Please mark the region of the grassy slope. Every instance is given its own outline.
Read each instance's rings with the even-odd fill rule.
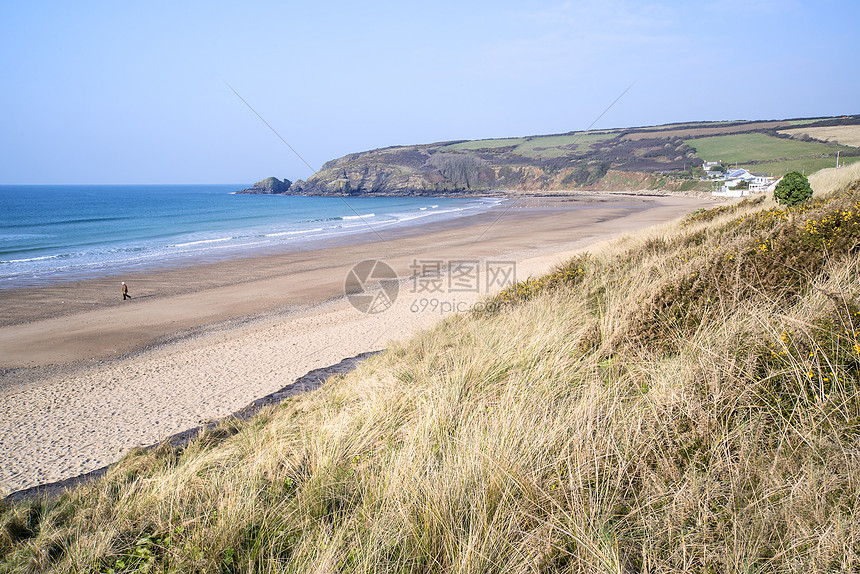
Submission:
[[[549,136],[533,138],[515,148],[514,153],[534,158],[549,157],[561,157],[567,155],[572,151],[581,152],[585,151],[592,145],[616,137],[618,132],[590,132],[588,133],[581,133],[565,136]]]
[[[832,157],[826,158],[811,158],[789,159],[773,162],[764,162],[749,166],[750,170],[757,173],[767,173],[779,177],[790,171],[797,171],[807,174],[812,174],[820,170],[835,166],[836,159]],[[856,157],[847,157],[839,159],[840,164],[850,165],[860,161],[860,156]]]
[[[540,149],[546,150],[553,157],[566,154],[576,150],[584,149],[591,144],[616,137],[621,134],[621,130],[580,132],[572,134],[531,136],[520,138],[509,138],[467,141],[448,145],[444,147],[456,150],[468,150],[491,149],[503,147],[514,146],[513,152],[522,155],[540,155]]]
[[[525,142],[527,138],[504,138],[500,139],[474,140],[448,145],[447,147],[454,150],[469,150],[490,149],[494,149],[502,147],[516,146]]]
[[[753,161],[760,161],[835,153],[839,147],[817,143],[782,139],[759,133],[743,134],[711,137],[687,140],[688,145],[695,147],[699,156],[708,160],[721,160],[726,164],[743,163]]]
[[[819,200],[804,209],[785,210],[764,201],[716,208],[626,239],[576,259],[544,278],[527,280],[496,298],[494,310],[454,317],[365,363],[358,371],[241,424],[228,421],[179,452],[167,447],[128,455],[106,478],[52,502],[37,501],[3,509],[0,521],[0,571],[330,572],[420,572],[847,571],[860,569],[860,368],[858,344],[860,280],[860,165],[815,177]]]

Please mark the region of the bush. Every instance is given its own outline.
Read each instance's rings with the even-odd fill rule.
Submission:
[[[813,191],[806,177],[801,173],[794,171],[786,174],[777,185],[774,192],[774,197],[777,202],[789,206],[793,206],[812,198]]]
[[[588,183],[593,183],[599,180],[605,176],[609,169],[610,165],[606,162],[602,162],[595,167],[595,169],[588,175]]]
[[[573,174],[573,178],[576,184],[579,185],[585,184],[588,180],[590,174],[588,168],[584,166],[579,166],[574,170]]]

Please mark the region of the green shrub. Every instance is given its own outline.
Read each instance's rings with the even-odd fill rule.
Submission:
[[[777,202],[785,205],[792,206],[805,202],[812,197],[813,191],[807,178],[801,173],[794,171],[786,174],[775,187],[774,196]]]

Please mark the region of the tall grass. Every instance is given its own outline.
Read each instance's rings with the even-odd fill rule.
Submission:
[[[858,571],[860,565],[860,310],[857,305],[860,184],[860,174],[841,170],[813,180],[817,199],[807,207],[787,211],[766,200],[703,213],[629,237],[501,294],[487,310],[453,317],[364,363],[358,370],[242,423],[227,420],[180,451],[166,446],[130,454],[101,479],[53,500],[36,500],[3,508],[0,520],[0,572],[469,572]]]

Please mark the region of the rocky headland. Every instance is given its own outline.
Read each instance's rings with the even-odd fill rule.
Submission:
[[[334,196],[478,195],[501,190],[532,193],[584,191],[657,191],[674,193],[711,191],[712,182],[703,180],[702,159],[697,148],[701,141],[758,133],[774,146],[796,138],[781,131],[796,124],[795,120],[764,121],[703,122],[482,140],[464,140],[390,147],[350,154],[327,162],[308,179],[291,182],[270,177],[241,193],[251,193]],[[804,128],[860,124],[860,115],[841,118],[822,118],[804,121]],[[818,152],[828,157],[841,153],[843,157],[860,154],[860,150],[823,143]],[[742,148],[748,140],[737,136],[731,141]],[[754,169],[756,153],[745,153],[752,159],[745,164]],[[735,149],[724,143],[732,153],[751,150]]]
[[[274,177],[269,177],[261,181],[254,183],[252,187],[236,192],[242,194],[285,194],[289,192],[292,184],[290,180],[286,178],[282,181]]]

